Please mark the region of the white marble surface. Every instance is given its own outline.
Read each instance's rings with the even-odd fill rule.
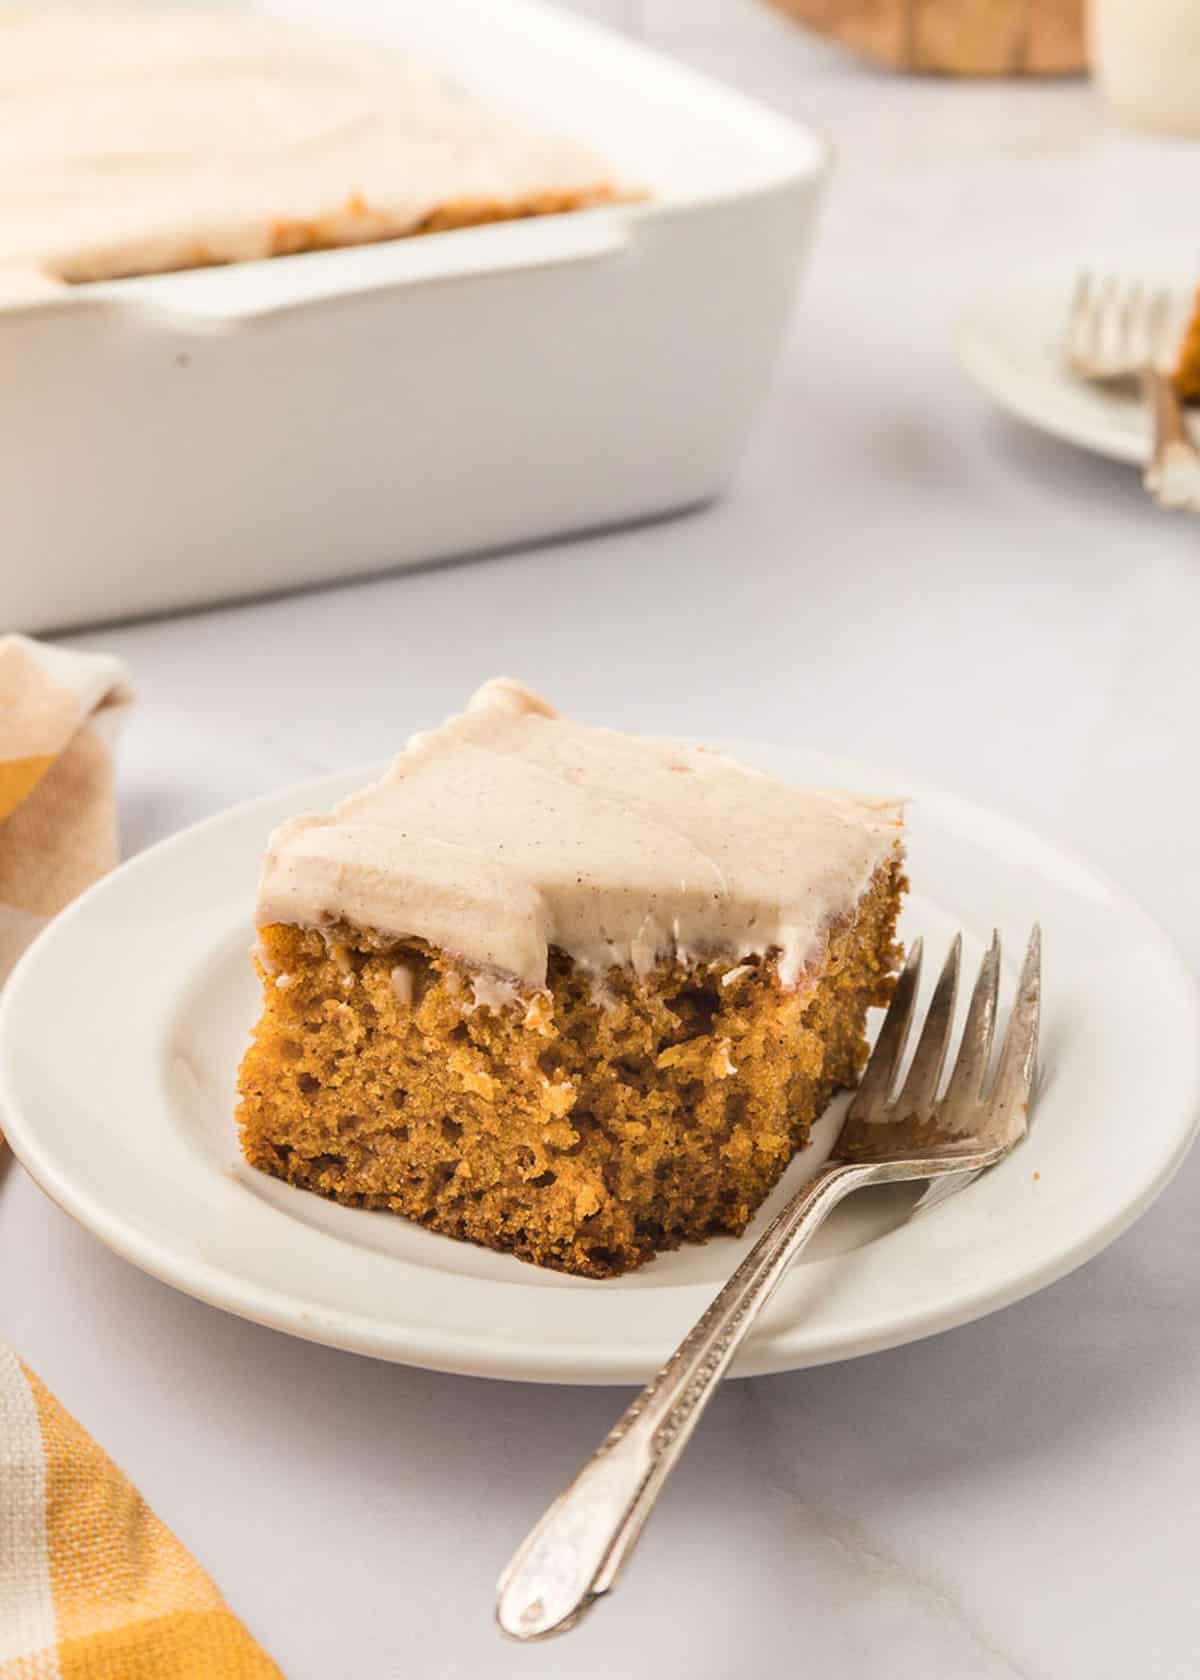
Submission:
[[[407,730],[450,711],[484,674],[515,671],[582,716],[636,727],[788,738],[901,766],[1002,807],[1085,851],[1142,898],[1200,964],[1200,794],[1194,768],[1200,696],[1200,524],[1153,510],[1132,475],[999,419],[954,371],[947,328],[969,289],[1058,250],[1167,234],[1187,219],[1200,151],[1116,130],[1084,87],[910,85],[862,71],[745,3],[595,2],[590,8],[657,32],[671,48],[824,129],[841,157],[784,364],[737,483],[720,506],[682,521],[479,563],[75,638],[128,656],[143,697],[121,760],[121,802],[130,851],[233,801],[305,775],[384,755]],[[490,1628],[491,1583],[512,1545],[616,1414],[620,1393],[498,1385],[389,1367],[286,1340],[180,1297],[107,1254],[10,1168],[0,1194],[0,1328],[140,1484],[294,1680],[376,1680],[395,1675],[730,1680],[730,1676],[821,1673],[842,1680],[1108,1680],[1195,1675],[1195,1489],[1200,1479],[1200,1163],[1192,1162],[1133,1233],[1068,1281],[998,1316],[932,1341],[843,1366],[729,1386],[718,1398],[617,1596],[567,1641],[528,1651],[504,1645]]]

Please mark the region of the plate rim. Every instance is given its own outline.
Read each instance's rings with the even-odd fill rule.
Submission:
[[[1038,402],[1036,385],[1031,391],[1029,377],[1014,369],[983,328],[987,301],[994,301],[994,293],[989,300],[977,299],[975,306],[961,316],[954,329],[954,349],[959,365],[978,388],[1006,413],[1027,425],[1093,455],[1135,467],[1145,467],[1149,454],[1149,436],[1143,439],[1102,425],[1099,421],[1086,418],[1082,413],[1073,419]]]
[[[657,1361],[631,1356],[632,1342],[618,1347],[528,1345],[506,1339],[502,1328],[491,1327],[486,1346],[456,1330],[447,1334],[428,1325],[379,1327],[379,1322],[338,1309],[300,1310],[299,1297],[239,1276],[225,1266],[179,1254],[130,1227],[128,1216],[93,1199],[37,1142],[36,1123],[26,1126],[10,1051],[11,1024],[19,1017],[25,987],[95,901],[134,871],[234,820],[263,816],[283,802],[309,799],[326,804],[335,785],[378,774],[378,764],[356,770],[331,772],[235,804],[174,832],[133,856],[86,890],[42,931],[17,963],[0,995],[0,1116],[14,1153],[49,1199],[122,1258],[179,1291],[264,1326],[328,1346],[425,1368],[512,1380],[580,1384],[636,1383],[645,1379],[629,1370]],[[1186,1119],[1181,1119],[1154,1171],[1120,1210],[1040,1263],[958,1295],[942,1310],[921,1305],[851,1334],[852,1346],[796,1347],[804,1336],[804,1322],[773,1333],[766,1346],[749,1346],[732,1374],[748,1376],[841,1361],[925,1338],[1000,1310],[1062,1278],[1109,1245],[1145,1212],[1177,1172],[1200,1128],[1200,985],[1171,938],[1131,892],[1080,853],[1020,821],[927,781],[857,759],[790,744],[726,738],[707,743],[735,754],[749,751],[818,760],[837,776],[909,788],[909,801],[934,798],[972,822],[1002,829],[1069,863],[1138,925],[1189,1007],[1197,1030],[1192,1042]],[[686,1289],[703,1301],[720,1285],[691,1282],[670,1286],[673,1294]],[[813,1265],[835,1265],[841,1256]]]

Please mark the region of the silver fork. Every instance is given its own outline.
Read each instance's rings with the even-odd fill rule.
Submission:
[[[906,1180],[949,1180],[959,1185],[1004,1159],[1026,1134],[1034,1087],[1040,1002],[1040,932],[1034,927],[995,1075],[985,1091],[996,1015],[1000,968],[1000,941],[995,935],[976,981],[956,1062],[943,1096],[938,1093],[954,1018],[962,939],[957,936],[939,977],[904,1085],[894,1100],[890,1097],[909,1036],[922,966],[920,940],[914,944],[859,1087],[850,1105],[830,1161],[779,1213],[666,1364],[633,1402],[595,1453],[525,1539],[499,1580],[495,1617],[502,1632],[524,1642],[567,1631],[611,1588],[634,1549],[657,1496],[752,1324],[802,1248],[837,1202],[862,1186]]]
[[[1098,280],[1085,270],[1079,277],[1071,301],[1065,341],[1066,360],[1071,370],[1082,378],[1099,383],[1138,380],[1153,428],[1152,454],[1143,474],[1144,485],[1161,506],[1200,512],[1200,454],[1189,433],[1182,405],[1169,373],[1178,337],[1177,307],[1167,289],[1147,289],[1137,282],[1121,284],[1111,275]]]

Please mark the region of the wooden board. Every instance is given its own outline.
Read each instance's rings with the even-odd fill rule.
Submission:
[[[1066,74],[1085,68],[1083,0],[767,0],[808,27],[876,61],[905,71],[958,75]]]

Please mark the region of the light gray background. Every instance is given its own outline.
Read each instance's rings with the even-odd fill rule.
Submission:
[[[681,521],[499,559],[74,638],[128,657],[142,696],[122,753],[120,791],[128,851],[241,798],[387,753],[497,670],[518,674],[582,717],[636,728],[783,738],[899,766],[1008,811],[1091,855],[1168,925],[1194,965],[1200,957],[1197,756],[1200,523],[1154,510],[1131,472],[1079,454],[996,416],[954,369],[948,328],[970,290],[1061,252],[1156,238],[1190,225],[1200,150],[1119,131],[1084,86],[908,84],[857,67],[744,0],[596,0],[588,7],[823,129],[840,158],[786,355],[738,480],[720,506]],[[619,1594],[566,1642],[527,1651],[503,1645],[490,1629],[491,1584],[510,1548],[620,1409],[620,1392],[506,1386],[387,1367],[291,1341],[180,1297],[110,1256],[9,1167],[0,1220],[0,1330],[127,1469],[294,1680],[370,1680],[389,1675],[728,1680],[730,1676],[822,1673],[840,1680],[1106,1680],[1196,1673],[1195,1576],[1200,1384],[1200,1177],[1193,1163],[1136,1230],[1079,1274],[1004,1314],[921,1345],[834,1368],[731,1385],[718,1397]]]

